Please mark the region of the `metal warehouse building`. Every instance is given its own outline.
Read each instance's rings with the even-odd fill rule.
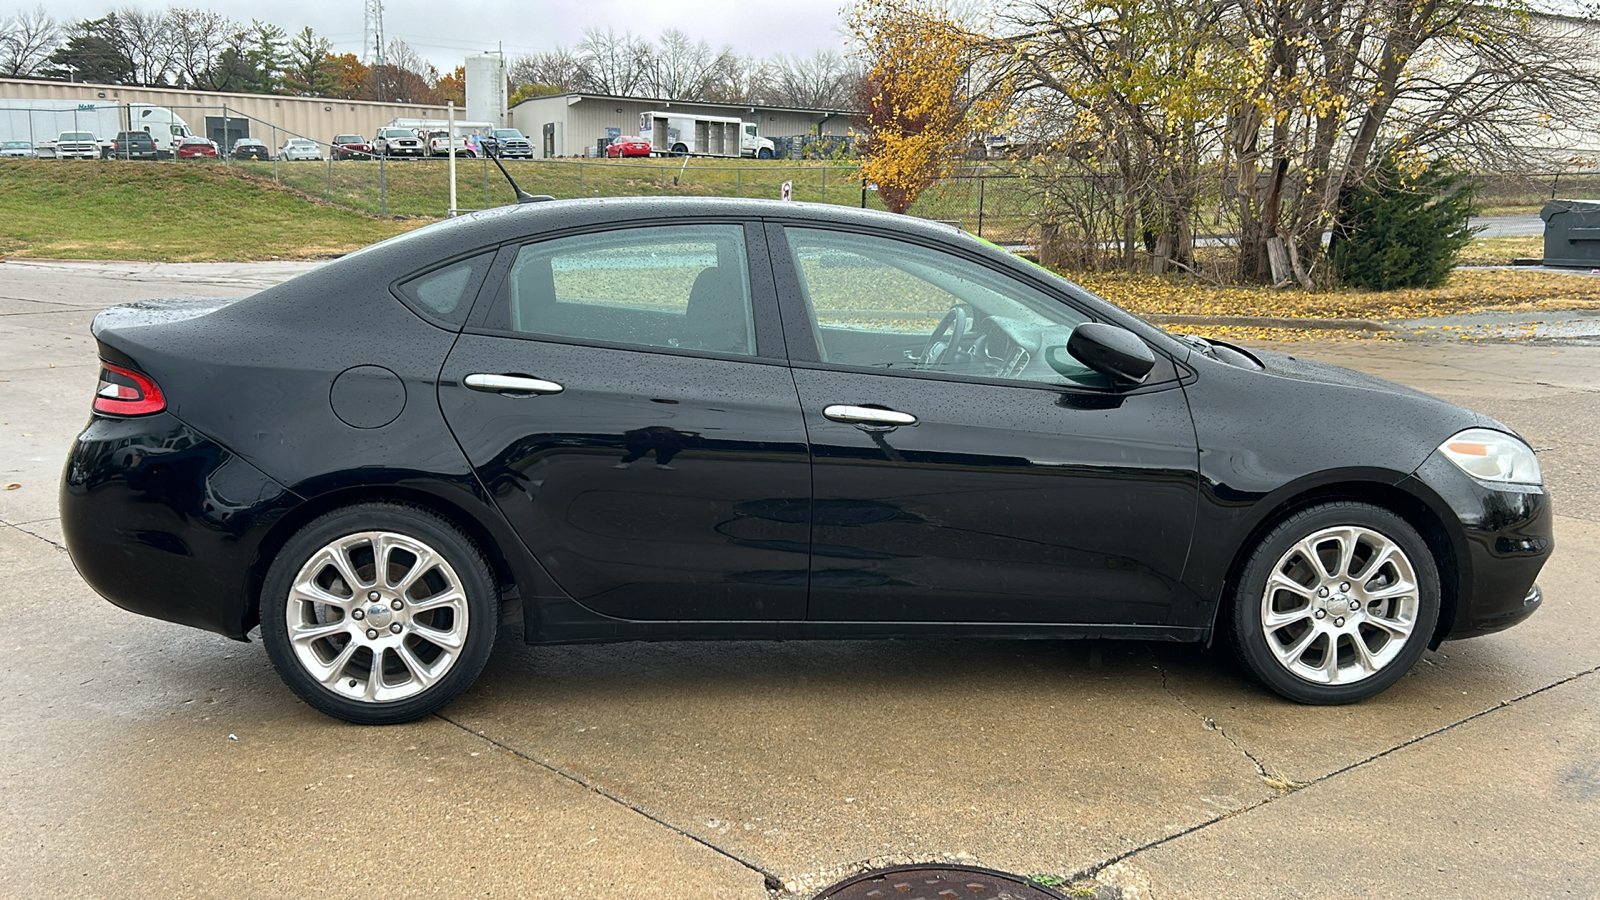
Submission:
[[[7,100],[50,100],[77,101],[101,106],[109,104],[148,104],[172,109],[198,133],[223,145],[226,128],[227,144],[240,137],[257,137],[275,147],[291,136],[306,137],[325,143],[338,134],[361,134],[370,138],[379,127],[396,118],[445,119],[445,106],[186,90],[23,79],[0,78],[0,109]]]
[[[758,126],[761,136],[770,138],[803,135],[846,135],[850,130],[852,113],[844,110],[803,109],[612,96],[581,93],[565,93],[525,100],[509,110],[508,123],[528,136],[540,157],[586,156],[593,154],[603,139],[640,134],[640,114],[655,111],[666,111],[678,114],[735,117]]]

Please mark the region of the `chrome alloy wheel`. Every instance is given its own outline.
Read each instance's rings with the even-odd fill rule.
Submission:
[[[1400,655],[1416,627],[1420,602],[1418,580],[1411,560],[1397,543],[1380,532],[1360,526],[1343,526],[1320,529],[1297,542],[1280,558],[1269,575],[1261,601],[1261,626],[1268,647],[1284,670],[1305,681],[1326,685],[1352,684],[1377,674]]]
[[[294,578],[287,597],[287,634],[296,659],[308,675],[338,695],[357,701],[380,703],[405,699],[422,692],[446,675],[459,659],[469,628],[468,603],[458,575],[441,554],[416,538],[388,531],[365,531],[338,538],[311,555]]]

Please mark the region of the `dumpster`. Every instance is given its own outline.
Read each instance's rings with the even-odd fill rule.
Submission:
[[[1548,202],[1539,213],[1545,223],[1543,264],[1547,266],[1589,268],[1600,268],[1600,201],[1556,199]]]

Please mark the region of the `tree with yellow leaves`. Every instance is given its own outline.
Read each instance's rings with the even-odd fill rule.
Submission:
[[[848,18],[866,74],[859,90],[860,125],[865,132],[859,145],[863,160],[860,175],[864,184],[876,184],[881,200],[894,212],[904,212],[928,186],[947,176],[975,138],[990,126],[1003,100],[1003,92],[986,89],[975,94],[970,88],[982,44],[932,0],[862,0]]]

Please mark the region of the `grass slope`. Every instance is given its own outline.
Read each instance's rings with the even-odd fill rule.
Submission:
[[[421,222],[382,220],[357,212],[319,204],[268,183],[240,178],[214,164],[166,162],[0,160],[0,254],[35,257],[159,261],[226,261],[309,257],[347,252],[417,226]]]

